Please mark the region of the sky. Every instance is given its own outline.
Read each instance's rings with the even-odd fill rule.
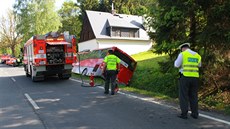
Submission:
[[[0,7],[0,18],[2,16],[6,16],[8,8],[9,9],[13,9],[13,5],[15,1],[16,0],[1,0]],[[57,8],[60,8],[63,2],[68,0],[56,0],[56,3],[55,4]]]
[[[12,9],[14,7],[12,7],[15,0],[3,0],[5,1],[1,1],[0,8],[0,16],[4,15],[5,17],[8,9]]]

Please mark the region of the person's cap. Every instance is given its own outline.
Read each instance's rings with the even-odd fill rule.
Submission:
[[[190,43],[185,43],[181,44],[178,48],[181,49],[186,46],[190,47]]]

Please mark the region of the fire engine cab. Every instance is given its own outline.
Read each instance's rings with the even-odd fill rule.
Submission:
[[[59,75],[57,76],[61,79],[69,79],[71,76],[72,64],[75,59],[74,60],[74,55],[76,55],[76,38],[74,35],[70,35],[66,33],[62,34],[61,34],[57,32],[50,32],[44,35],[37,35],[32,37],[25,43],[24,48],[23,55],[24,59],[23,61],[24,65],[24,69],[27,77],[31,76],[32,80],[33,81],[37,81],[44,80],[46,76],[55,75]]]

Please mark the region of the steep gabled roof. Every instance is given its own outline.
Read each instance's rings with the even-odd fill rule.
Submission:
[[[108,25],[112,27],[119,27],[130,28],[134,28],[138,29],[140,28],[136,25],[130,23],[122,18],[117,19],[119,18],[112,18],[114,19],[109,18],[108,21]]]
[[[110,13],[105,12],[91,11],[87,10],[86,13],[89,20],[91,26],[96,37],[97,38],[114,38],[121,39],[121,37],[111,37],[107,35],[107,31],[106,28],[109,27],[117,27],[128,28],[132,28],[139,29],[139,32],[140,38],[124,38],[126,39],[145,40],[149,40],[149,37],[143,26],[143,17],[141,16],[132,15],[120,14],[116,14],[114,15]]]

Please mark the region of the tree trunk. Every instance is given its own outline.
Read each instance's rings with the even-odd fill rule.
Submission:
[[[12,51],[12,56],[15,56],[15,45],[13,45],[10,47]]]
[[[190,31],[189,40],[191,43],[195,43],[196,29],[196,20],[195,13],[194,9],[191,9],[190,12]]]

